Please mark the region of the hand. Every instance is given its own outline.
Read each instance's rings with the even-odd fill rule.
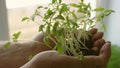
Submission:
[[[43,50],[44,51],[44,50],[51,50],[52,47],[54,47],[55,46],[55,43],[52,40],[49,40],[50,43],[50,47],[48,47],[47,45],[46,46],[43,40],[44,39],[44,34],[43,33],[39,33],[37,36],[35,36],[35,38],[33,38],[33,41],[35,41],[35,45],[42,45],[42,47],[40,48],[45,49]],[[53,36],[51,35],[53,37]],[[51,47],[51,48],[50,47]]]
[[[38,54],[29,62],[22,67],[20,68],[105,68],[107,64],[111,54],[110,45],[109,41],[108,43],[107,41],[102,47],[100,50],[100,52],[98,56],[84,56],[86,57],[82,60],[79,60],[78,58],[65,55],[61,55],[59,54],[55,51],[45,51]]]
[[[110,45],[112,45],[108,42],[104,43],[106,42],[102,39],[101,39],[103,35],[103,33],[101,32],[97,32],[97,30],[95,29],[90,30],[91,34],[92,32],[93,34],[92,40],[95,41],[93,49],[97,51],[99,50],[99,52],[98,56],[84,56],[86,57],[82,60],[78,60],[80,59],[74,57],[63,55],[61,55],[54,51],[45,51],[38,54],[29,62],[22,67],[20,68],[105,68],[107,64],[111,54]],[[96,48],[97,46],[97,50]]]

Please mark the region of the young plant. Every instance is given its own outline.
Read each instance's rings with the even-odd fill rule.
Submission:
[[[18,39],[21,33],[20,31],[18,32],[13,34],[12,42],[18,42]],[[12,41],[9,41],[4,44],[4,48],[8,48],[10,46],[11,42]]]
[[[89,2],[88,4],[84,3],[84,0],[80,0],[78,4],[74,3],[66,4],[67,3],[62,3],[62,0],[52,0],[52,4],[51,2],[47,7],[42,6],[38,6],[38,7],[35,12],[31,17],[25,17],[21,20],[24,21],[31,21],[29,20],[35,21],[37,17],[39,17],[43,19],[39,22],[43,22],[39,24],[39,31],[44,33],[44,42],[47,46],[57,51],[61,54],[66,54],[72,56],[78,57],[78,58],[82,59],[84,55],[88,55],[92,54],[92,50],[91,49],[93,44],[90,37],[91,35],[91,34],[88,30],[93,28],[97,25],[96,24],[100,23],[101,27],[103,27],[105,30],[105,26],[103,21],[105,16],[107,16],[113,12],[115,11],[109,9],[105,9],[101,7],[93,9],[92,8]],[[51,40],[55,43],[55,47],[53,48],[49,45],[49,40]],[[91,13],[97,13],[97,15],[92,16]],[[44,13],[39,12],[42,10],[46,10],[45,11]]]

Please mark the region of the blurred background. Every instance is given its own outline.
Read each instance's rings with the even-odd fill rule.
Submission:
[[[30,16],[34,13],[36,8],[37,8],[38,5],[46,5],[52,1],[50,0],[0,0],[0,40],[10,40],[12,39],[12,35],[17,32],[20,31],[23,33],[21,34],[19,39],[24,41],[31,40],[34,36],[38,34],[38,26],[40,25],[35,24],[37,23],[31,22],[21,22],[21,19],[26,16]],[[112,55],[107,67],[108,68],[120,68],[120,58],[119,60],[120,52],[120,35],[119,37],[120,33],[120,29],[119,31],[120,27],[119,25],[120,19],[119,20],[120,16],[120,3],[119,5],[120,1],[118,0],[85,0],[86,3],[91,3],[93,7],[94,8],[100,6],[104,7],[105,8],[113,9],[115,12],[116,13],[112,13],[110,16],[106,17],[104,21],[106,25],[107,29],[107,31],[103,33],[106,35],[104,35],[104,39],[107,40],[111,41],[112,45]],[[79,0],[63,0],[63,2],[70,3],[78,3]]]

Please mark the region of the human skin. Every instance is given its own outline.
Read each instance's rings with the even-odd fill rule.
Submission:
[[[28,59],[30,55],[34,55],[38,54],[38,53],[43,51],[50,50],[50,48],[49,48],[46,46],[45,46],[43,42],[40,41],[42,40],[36,41],[34,40],[35,38],[33,40],[26,42],[11,42],[10,46],[6,48],[3,46],[5,45],[7,41],[1,41],[0,44],[0,68],[18,68],[23,65],[29,61]],[[43,37],[41,33],[39,34],[39,38],[42,38]],[[51,45],[53,45],[52,43]]]
[[[97,56],[85,56],[83,60],[79,60],[78,58],[65,55],[58,54],[56,51],[49,50],[51,51],[45,51],[38,54],[29,62],[20,68],[106,68],[106,66],[110,57],[111,53],[110,46],[111,44],[108,42],[106,42],[102,47],[100,50],[99,55]]]
[[[43,37],[44,37],[42,33],[40,33],[40,34],[30,41],[26,42],[21,42],[23,43],[17,42],[11,42],[10,46],[6,48],[5,49],[4,44],[7,42],[0,42],[0,68],[18,68],[22,66],[28,62],[30,62],[28,59],[29,56],[31,55],[35,55],[41,52],[48,50],[50,50],[50,48],[46,46],[45,45],[43,42]],[[90,30],[90,32],[94,34],[93,35],[92,37],[93,41],[98,41],[98,39],[103,41],[105,40],[101,39],[103,35],[103,33],[101,32],[97,32],[97,30],[95,29]],[[50,41],[51,43],[50,44],[52,48],[55,44],[51,41]]]

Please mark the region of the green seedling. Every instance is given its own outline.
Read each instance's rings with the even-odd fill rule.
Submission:
[[[39,32],[42,32],[44,35],[44,42],[47,46],[55,50],[59,53],[62,54],[66,54],[66,55],[78,57],[80,59],[84,58],[85,55],[92,55],[93,53],[93,51],[91,49],[93,44],[90,37],[92,34],[87,30],[94,28],[98,24],[100,24],[102,28],[106,29],[105,27],[104,20],[105,16],[107,16],[113,12],[114,12],[113,10],[109,9],[107,9],[100,7],[93,9],[90,3],[87,4],[83,1],[85,0],[80,0],[78,4],[74,3],[67,4],[62,2],[62,0],[51,0],[52,2],[48,4],[49,5],[45,7],[40,5],[41,6],[38,6],[33,15],[29,17],[25,17],[21,20],[24,21],[32,21],[36,22],[36,18],[38,18],[42,19],[39,24]],[[53,48],[51,46],[49,40],[51,40],[55,43],[55,47]],[[43,12],[42,14],[41,10],[45,10],[44,14]],[[92,16],[92,13],[96,13],[96,15]]]

